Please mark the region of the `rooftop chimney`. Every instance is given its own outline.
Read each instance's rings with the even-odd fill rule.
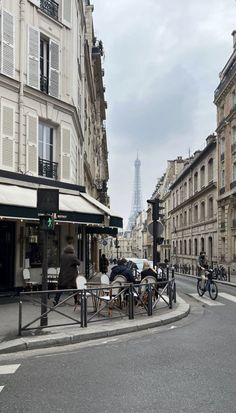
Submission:
[[[235,50],[236,46],[236,31],[235,29],[232,33],[233,39],[233,47]]]

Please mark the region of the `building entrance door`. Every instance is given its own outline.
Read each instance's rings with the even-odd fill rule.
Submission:
[[[0,224],[0,291],[8,290],[13,289],[14,285],[14,274],[15,260],[14,256],[15,246],[15,223],[11,222],[3,221]]]

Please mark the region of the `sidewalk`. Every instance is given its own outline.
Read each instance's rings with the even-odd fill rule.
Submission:
[[[102,320],[98,322],[88,324],[88,327],[82,328],[78,325],[48,328],[44,329],[39,333],[35,332],[21,337],[17,336],[18,332],[18,305],[19,297],[0,298],[0,354],[20,351],[25,350],[44,348],[54,346],[72,344],[89,340],[108,337],[152,328],[174,322],[182,318],[187,316],[190,310],[190,306],[181,298],[177,295],[177,302],[171,310],[167,307],[163,307],[157,310],[152,316],[142,315],[135,315],[135,320],[130,320],[126,318],[122,319],[116,319]],[[31,305],[24,305],[25,322],[37,316],[38,309]],[[54,313],[52,317],[57,317]]]

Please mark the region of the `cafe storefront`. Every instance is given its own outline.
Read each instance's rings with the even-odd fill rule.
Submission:
[[[24,268],[29,268],[31,280],[39,285],[42,281],[42,265],[43,235],[39,225],[39,219],[36,207],[37,201],[37,188],[34,184],[31,188],[28,184],[16,185],[0,183],[0,291],[21,289],[24,285],[23,274]],[[80,272],[88,275],[91,264],[96,271],[98,260],[98,242],[99,232],[113,231],[122,226],[122,219],[114,214],[105,206],[84,192],[66,190],[59,187],[59,211],[55,219],[54,229],[48,233],[48,267],[60,268],[60,256],[66,244],[68,235],[73,237],[75,250],[81,262]]]

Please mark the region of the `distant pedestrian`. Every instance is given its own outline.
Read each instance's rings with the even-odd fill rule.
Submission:
[[[108,271],[109,262],[105,255],[106,254],[102,254],[101,258],[100,259],[100,271],[102,274],[106,274]]]
[[[78,268],[77,268],[80,264],[80,262],[76,256],[75,253],[74,247],[71,245],[67,245],[65,248],[61,257],[60,270],[58,282],[58,289],[76,289],[76,278],[78,274]],[[58,304],[60,297],[62,293],[58,292],[55,296],[53,304],[56,305]],[[75,298],[75,303],[76,301],[76,296]]]

